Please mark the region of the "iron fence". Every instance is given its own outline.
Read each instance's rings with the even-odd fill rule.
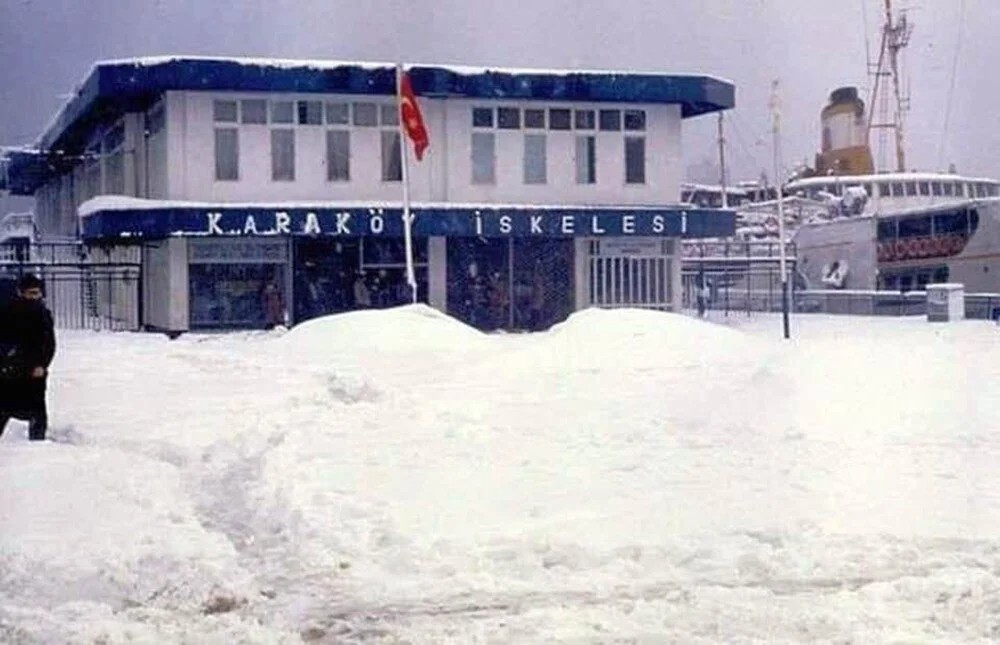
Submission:
[[[927,295],[925,291],[908,291],[810,290],[800,289],[790,282],[790,311],[799,314],[817,313],[822,314],[872,316],[925,316],[927,312]],[[710,293],[705,305],[706,309],[725,313],[781,312],[781,294],[780,275],[778,271],[757,270],[756,272],[733,272],[713,277],[719,281],[714,283],[708,278]],[[965,318],[1000,321],[1000,293],[965,293]],[[691,271],[683,275],[683,300],[685,309],[696,309],[701,274]]]
[[[45,243],[18,249],[16,253],[0,253],[0,299],[5,300],[13,296],[17,279],[28,272],[41,278],[47,305],[52,312],[56,327],[62,329],[137,330],[142,327],[141,310],[142,280],[141,262],[138,249],[88,248],[76,243]]]

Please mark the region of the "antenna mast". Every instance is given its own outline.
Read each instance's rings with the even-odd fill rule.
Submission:
[[[869,103],[869,114],[867,134],[866,138],[870,144],[872,129],[880,129],[877,169],[884,169],[887,147],[887,135],[890,130],[894,131],[896,154],[896,171],[901,172],[905,171],[904,131],[903,123],[905,114],[908,110],[910,101],[908,91],[903,90],[900,75],[900,52],[908,45],[912,30],[912,25],[907,19],[906,12],[900,12],[898,20],[894,22],[892,7],[892,0],[884,0],[885,8],[885,21],[883,25],[880,49],[877,64],[869,69],[874,78],[871,99]],[[890,99],[889,88],[882,87],[884,79],[892,79],[892,97],[895,103],[894,109],[890,109]],[[877,108],[878,119],[874,116]]]

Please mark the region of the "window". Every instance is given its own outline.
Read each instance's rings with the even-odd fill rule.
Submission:
[[[102,187],[101,151],[99,142],[90,146],[85,150],[84,176],[85,195],[89,198],[100,194]]]
[[[645,167],[646,163],[645,154],[645,138],[641,137],[625,137],[625,180],[627,184],[645,184]]]
[[[241,102],[241,122],[244,124],[267,124],[267,102],[262,99],[246,99]]]
[[[482,132],[473,132],[471,152],[472,160],[472,182],[476,184],[495,184],[495,136],[492,132],[488,133]]]
[[[644,110],[624,110],[624,129],[628,131],[644,131],[646,128],[646,114]]]
[[[271,137],[272,179],[276,181],[295,181],[295,147],[294,130],[288,129],[272,129]]]
[[[327,181],[350,181],[350,132],[346,130],[327,130]]]
[[[599,111],[599,128],[603,131],[621,131],[621,114],[620,110],[612,109],[603,109]]]
[[[494,112],[492,108],[473,108],[472,114],[473,122],[473,127],[483,127],[492,128],[494,123]]]
[[[930,192],[930,187],[928,182],[919,182],[919,194],[922,196],[929,196]]]
[[[294,114],[293,103],[290,101],[276,101],[271,104],[271,122],[279,124],[292,124],[294,121]]]
[[[899,220],[899,237],[903,238],[931,236],[931,219],[928,215],[923,217],[905,218]]]
[[[325,104],[326,122],[332,125],[345,125],[349,124],[349,104],[337,102],[328,102]]]
[[[396,104],[380,105],[380,122],[382,126],[399,126],[399,112]]]
[[[549,110],[549,127],[553,130],[571,130],[571,112],[569,109],[557,108],[553,108]]]
[[[353,125],[366,127],[378,125],[378,116],[376,103],[353,103]]]
[[[213,117],[215,122],[219,122],[234,123],[238,121],[237,117],[238,111],[237,102],[233,100],[215,100],[213,103]]]
[[[964,183],[960,182],[955,182],[955,196],[961,197],[965,195],[965,188]]]
[[[951,182],[943,182],[942,187],[942,191],[944,196],[954,196],[954,184]]]
[[[879,191],[879,197],[890,197],[890,185],[887,183],[878,183]]]
[[[323,117],[323,109],[321,101],[298,101],[297,106],[298,124],[303,125],[321,125]]]
[[[885,220],[879,219],[877,226],[877,238],[879,242],[890,241],[894,241],[896,237],[896,221],[891,219]]]
[[[965,234],[968,227],[968,220],[966,211],[959,211],[948,213],[940,214],[933,216],[934,232],[935,235],[953,234]]]
[[[592,135],[576,136],[576,182],[579,184],[592,184],[596,183],[596,137]]]
[[[238,156],[239,158],[238,132],[237,128],[217,128],[214,133],[215,177],[216,181],[237,181],[239,177]]]
[[[381,143],[382,177],[382,181],[402,181],[402,168],[401,149],[399,132],[392,130],[386,130],[381,132]]]
[[[502,107],[498,109],[498,127],[502,129],[520,129],[520,111],[518,108]]]
[[[596,123],[594,110],[575,110],[574,115],[574,125],[577,130],[594,130]]]
[[[103,144],[104,156],[104,194],[125,194],[124,143],[124,126],[119,124],[108,131],[104,138]]]
[[[546,135],[532,134],[524,136],[524,184],[543,184],[547,182],[546,163]]]
[[[942,186],[941,182],[933,182],[931,185],[931,191],[933,196],[942,196]]]
[[[906,192],[906,196],[912,197],[917,195],[917,186],[916,182],[906,182],[905,186]]]
[[[891,197],[903,197],[903,185],[900,183],[891,183]]]
[[[525,128],[538,129],[545,129],[545,109],[524,109],[524,122]]]

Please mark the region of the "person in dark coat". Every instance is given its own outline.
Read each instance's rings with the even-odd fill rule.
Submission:
[[[53,317],[43,301],[42,280],[31,274],[26,274],[17,282],[17,297],[0,312],[0,436],[11,417],[29,421],[29,440],[45,440],[48,423],[46,403],[45,398],[49,365],[52,361],[56,350]]]

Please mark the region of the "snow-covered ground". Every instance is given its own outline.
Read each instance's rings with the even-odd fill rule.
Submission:
[[[485,336],[423,306],[314,320],[289,332],[181,336],[63,332],[50,390],[53,442],[29,444],[24,423],[12,422],[0,442],[0,642],[296,643],[316,642],[986,643],[1000,640],[1000,328],[980,321],[933,325],[919,318],[795,317],[792,342],[781,341],[778,317],[735,315],[706,322],[679,315],[638,311],[584,311],[545,334]]]

